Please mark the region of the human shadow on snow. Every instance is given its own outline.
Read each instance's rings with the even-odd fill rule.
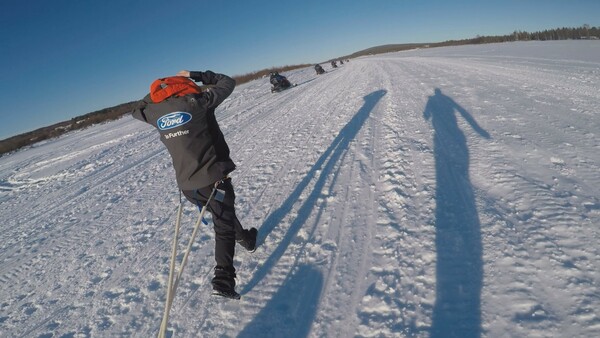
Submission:
[[[317,200],[321,195],[327,179],[337,163],[347,150],[351,142],[356,136],[378,102],[388,91],[379,90],[364,96],[364,104],[347,124],[342,128],[337,136],[316,162],[307,174],[278,209],[274,211],[268,216],[259,230],[257,245],[262,245],[265,239],[284,218],[291,212],[294,205],[299,201],[302,194],[312,180],[317,177],[314,187],[297,211],[297,215],[290,225],[285,235],[268,258],[254,274],[252,278],[244,287],[240,294],[246,294],[263,279],[277,263],[284,253],[317,204]]]
[[[431,338],[446,337],[458,337],[465,338],[481,336],[481,292],[483,280],[483,266],[480,224],[473,191],[469,176],[469,152],[465,136],[459,127],[455,112],[459,113],[481,137],[490,138],[489,134],[478,125],[471,115],[451,98],[443,94],[440,89],[436,87],[434,96],[430,96],[423,113],[424,119],[431,119],[434,130],[434,154],[436,170],[436,209],[435,216],[437,261],[436,266],[436,301],[434,306],[431,333]]]
[[[273,295],[265,306],[242,331],[238,334],[237,338],[252,337],[286,337],[290,338],[297,337],[308,337],[316,314],[318,301],[323,287],[323,275],[318,269],[309,265],[300,265],[293,274],[289,275],[279,290]]]

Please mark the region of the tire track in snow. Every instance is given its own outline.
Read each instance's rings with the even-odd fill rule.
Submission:
[[[55,252],[60,252],[63,248],[72,246],[80,243],[82,238],[90,238],[91,233],[97,228],[92,225],[85,225],[78,231],[72,231],[76,225],[81,225],[77,220],[77,212],[71,213],[72,217],[64,213],[63,209],[87,203],[82,201],[88,199],[88,195],[104,189],[105,184],[109,185],[130,170],[141,164],[147,163],[164,152],[159,150],[143,158],[133,165],[107,174],[103,177],[99,178],[95,177],[98,173],[80,180],[79,184],[73,185],[73,189],[65,194],[66,196],[61,199],[53,200],[52,207],[44,208],[37,208],[38,213],[32,213],[28,219],[24,219],[23,222],[34,220],[45,219],[39,227],[33,228],[33,232],[27,233],[24,238],[33,238],[24,246],[29,248],[36,247],[41,236],[44,240],[44,246],[48,249],[38,248],[32,252],[42,254],[51,248]],[[12,270],[22,268],[21,262],[29,258],[17,255],[22,248],[16,247],[9,251],[5,252],[6,258],[12,260],[11,264],[4,267],[0,268],[0,275],[4,274],[6,270]],[[7,239],[21,238],[21,236],[15,236],[15,232],[20,230],[16,229],[8,232]],[[93,186],[81,193],[81,184],[86,184],[89,182]],[[102,226],[101,214],[96,217]],[[44,236],[38,235],[43,231],[46,235]],[[73,236],[64,237],[65,234],[69,234]],[[79,192],[72,192],[77,189]]]
[[[382,62],[371,65],[370,73],[378,74],[384,88],[388,88],[388,95],[384,98],[385,106],[379,118],[380,128],[378,140],[379,158],[377,185],[374,202],[377,213],[376,225],[374,229],[370,268],[366,272],[367,286],[357,310],[359,321],[356,333],[370,336],[375,332],[384,336],[415,336],[427,329],[427,321],[431,313],[431,304],[420,304],[414,300],[431,298],[433,268],[432,263],[433,230],[430,224],[422,224],[423,214],[430,214],[433,206],[430,187],[434,179],[431,150],[423,139],[414,139],[408,136],[425,127],[421,115],[423,98],[428,94],[413,76],[411,66],[400,63]],[[423,172],[415,174],[413,167],[417,162]],[[402,79],[392,78],[385,74],[394,74]]]

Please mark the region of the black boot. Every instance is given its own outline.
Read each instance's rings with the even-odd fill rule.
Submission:
[[[251,252],[254,252],[256,248],[257,232],[258,232],[256,228],[252,228],[248,230],[244,230],[244,238],[240,239],[236,241],[247,250]]]
[[[212,281],[213,290],[214,290],[213,294],[229,298],[238,299],[241,297],[235,290],[235,279],[236,275],[233,269],[229,269],[219,266],[215,267],[215,275]]]

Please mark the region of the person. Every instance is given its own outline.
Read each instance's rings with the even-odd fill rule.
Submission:
[[[331,65],[333,68],[337,68],[337,64],[335,60],[332,60],[331,63]]]
[[[324,74],[325,72],[325,71],[320,64],[316,64],[314,67],[315,70],[317,75]]]
[[[291,84],[289,80],[284,76],[275,71],[270,73],[270,83],[272,84],[271,91],[272,92],[276,92],[281,91],[290,87],[291,87]]]
[[[215,110],[234,90],[235,80],[225,75],[207,71],[194,71],[182,70],[177,75],[156,80],[150,85],[150,93],[141,100],[133,113],[133,117],[154,126],[160,134],[160,139],[169,151],[175,171],[178,187],[186,198],[200,208],[206,204],[214,186],[225,195],[218,199],[211,199],[207,207],[213,218],[215,237],[215,259],[216,263],[212,285],[215,294],[239,300],[240,296],[235,290],[236,271],[233,264],[236,242],[249,251],[254,251],[256,246],[257,228],[247,230],[243,228],[235,213],[235,193],[229,175],[236,167],[230,156],[230,150],[215,117]],[[195,82],[202,82],[207,88],[200,88]]]

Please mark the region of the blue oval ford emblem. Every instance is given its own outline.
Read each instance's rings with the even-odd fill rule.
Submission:
[[[162,130],[166,130],[178,127],[184,125],[192,119],[192,115],[188,113],[184,112],[175,112],[168,114],[161,117],[157,120],[157,125],[158,129]]]

